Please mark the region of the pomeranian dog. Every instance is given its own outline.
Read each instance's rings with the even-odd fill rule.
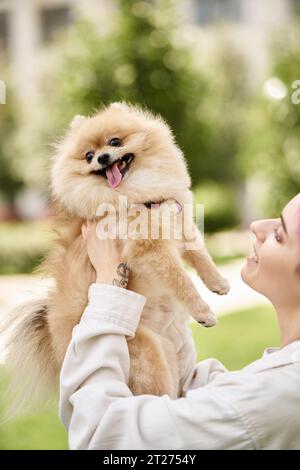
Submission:
[[[79,321],[87,303],[88,288],[95,280],[95,272],[89,260],[86,247],[81,231],[82,224],[87,220],[96,220],[100,204],[110,204],[118,211],[120,196],[126,197],[129,205],[143,207],[148,215],[155,211],[162,213],[164,207],[175,204],[178,210],[174,217],[175,225],[184,219],[186,205],[192,203],[190,180],[183,154],[176,144],[171,131],[163,119],[144,110],[124,103],[114,103],[90,117],[78,116],[74,118],[66,135],[56,147],[51,170],[51,186],[53,202],[58,212],[56,224],[57,239],[51,252],[42,265],[43,272],[54,279],[54,284],[45,298],[27,303],[17,308],[8,319],[12,330],[8,347],[7,362],[31,377],[33,390],[36,380],[48,378],[50,384],[58,375],[74,327]],[[219,294],[226,294],[229,290],[229,284],[218,272],[210,256],[202,243],[191,214],[185,217],[192,230],[195,243],[192,250],[185,236],[181,231],[181,239],[157,237],[153,240],[149,231],[147,237],[121,240],[124,256],[130,271],[128,289],[144,295],[147,299],[135,337],[127,341],[130,357],[130,373],[129,386],[133,394],[168,395],[174,399],[182,395],[181,379],[183,374],[181,351],[176,351],[170,336],[170,324],[176,325],[179,331],[187,331],[187,323],[190,316],[205,326],[213,326],[216,322],[214,314],[200,296],[185,269],[183,260],[187,261],[197,272],[201,279],[210,290]]]

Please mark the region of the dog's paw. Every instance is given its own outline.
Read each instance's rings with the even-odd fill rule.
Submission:
[[[214,293],[218,294],[219,295],[226,295],[230,290],[230,285],[228,281],[224,278],[220,277],[217,281],[213,282],[206,283],[207,287]]]
[[[198,310],[194,310],[192,313],[193,318],[200,324],[205,327],[211,327],[216,325],[217,324],[217,320],[216,316],[212,310],[207,306],[206,308],[202,308]]]

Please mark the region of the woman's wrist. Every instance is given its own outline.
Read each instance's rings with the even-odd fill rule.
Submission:
[[[121,262],[115,268],[110,270],[106,272],[100,269],[96,271],[96,283],[109,284],[124,288],[126,289],[129,281],[130,270],[127,263]]]
[[[105,275],[102,273],[98,275],[97,274],[95,283],[104,284],[109,284],[113,285],[114,275],[108,275],[110,274]]]

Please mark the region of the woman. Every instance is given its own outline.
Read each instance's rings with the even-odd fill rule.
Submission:
[[[126,336],[134,336],[146,299],[142,296],[117,286],[116,268],[123,261],[116,240],[100,240],[96,237],[94,224],[83,225],[83,234],[86,240],[90,258],[97,274],[96,284],[91,285],[89,292],[89,302],[80,322],[74,329],[72,339],[65,358],[61,374],[60,416],[68,430],[70,447],[74,449],[300,449],[300,193],[285,206],[280,218],[259,221],[252,224],[251,229],[256,238],[253,251],[242,270],[242,279],[250,286],[267,297],[272,303],[276,311],[281,333],[281,348],[267,350],[261,358],[238,372],[228,372],[221,363],[213,359],[203,361],[196,365],[193,375],[186,386],[186,396],[172,401],[168,396],[158,397],[149,395],[133,396],[127,386],[129,359]]]

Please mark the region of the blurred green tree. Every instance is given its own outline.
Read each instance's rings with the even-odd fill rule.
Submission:
[[[246,65],[236,47],[228,40],[220,39],[220,46],[210,72],[205,69],[197,43],[199,37],[191,27],[183,26],[178,9],[178,3],[173,0],[147,2],[138,0],[118,0],[119,7],[113,17],[113,23],[106,33],[98,30],[98,25],[82,19],[60,42],[60,55],[58,63],[51,73],[47,72],[43,83],[44,89],[46,116],[46,140],[53,134],[60,134],[75,113],[89,114],[103,104],[123,100],[143,105],[164,117],[173,130],[178,143],[186,155],[194,186],[206,181],[217,181],[220,185],[225,184],[224,194],[228,194],[228,186],[233,185],[239,192],[243,182],[244,173],[238,161],[241,138],[245,129],[245,118],[249,94]],[[207,229],[233,225],[237,221],[236,213],[242,213],[240,191],[237,198],[232,197],[223,216],[207,225]]]
[[[10,87],[7,92],[6,104],[1,104],[0,107],[0,195],[5,199],[8,204],[12,207],[15,195],[24,185],[24,183],[13,163],[13,158],[16,151],[14,140],[19,124],[18,117],[18,107],[16,104],[16,100],[13,95]],[[8,79],[5,83],[9,83]]]
[[[205,115],[199,112],[199,107],[210,85],[197,63],[199,59],[195,57],[193,47],[187,44],[180,32],[180,18],[174,0],[148,2],[133,0],[118,0],[119,9],[114,14],[112,28],[104,35],[89,21],[82,21],[75,26],[62,46],[63,50],[59,66],[54,74],[50,75],[45,83],[45,97],[54,96],[50,103],[51,111],[47,113],[47,119],[51,120],[54,129],[59,131],[76,113],[89,114],[103,104],[107,104],[113,101],[122,100],[140,104],[163,116],[172,128],[179,144],[185,153],[190,164],[194,183],[213,173],[214,163],[210,161],[212,136],[213,129],[207,124]]]
[[[174,0],[157,1],[118,0],[118,8],[113,11],[111,19],[104,32],[100,22],[82,19],[66,32],[46,51],[45,60],[41,64],[42,75],[39,105],[30,110],[30,116],[15,140],[22,158],[12,159],[9,168],[17,167],[22,180],[28,185],[45,186],[45,173],[49,156],[49,142],[63,134],[68,123],[75,114],[90,114],[100,107],[113,101],[124,100],[145,106],[162,115],[173,129],[176,139],[186,156],[189,165],[194,187],[200,184],[209,189],[208,196],[220,200],[219,208],[224,208],[223,213],[212,211],[206,228],[213,230],[234,224],[237,219],[236,214],[243,215],[242,192],[247,166],[241,163],[244,156],[241,150],[247,130],[247,111],[250,97],[247,67],[236,47],[225,37],[220,34],[219,47],[211,64],[207,66],[200,53],[198,29],[185,23],[181,16],[178,2]],[[203,192],[199,192],[202,202],[206,203]],[[222,193],[227,200],[226,206],[222,200]]]
[[[300,29],[297,22],[294,27],[290,26],[288,30],[278,34],[272,45],[270,77],[273,77],[265,91],[264,96],[260,96],[253,107],[251,113],[252,124],[245,147],[248,153],[248,159],[250,171],[262,175],[265,180],[267,189],[265,204],[265,213],[277,215],[290,198],[300,191],[300,104],[297,100],[296,90],[293,86],[294,82],[300,79]]]
[[[238,46],[231,33],[222,25],[215,31],[216,43],[206,74],[211,85],[202,102],[199,112],[205,116],[206,122],[211,130],[212,140],[210,144],[209,153],[205,158],[211,162],[210,172],[207,176],[211,179],[211,183],[221,185],[223,194],[227,201],[227,210],[218,215],[219,219],[223,221],[223,226],[239,223],[244,226],[248,226],[249,221],[247,208],[248,204],[246,185],[249,172],[248,157],[244,151],[245,140],[250,132],[249,108],[252,104],[256,91],[249,79],[251,72],[248,59]],[[225,209],[224,202],[220,198],[219,205]]]

